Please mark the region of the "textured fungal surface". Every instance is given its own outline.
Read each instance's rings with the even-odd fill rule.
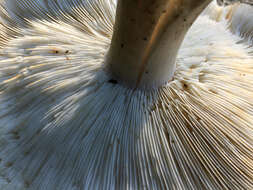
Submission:
[[[127,89],[104,71],[104,57],[109,47],[113,29],[116,2],[112,0],[28,1],[15,1],[15,6],[8,1],[1,1],[0,55],[0,190],[21,190],[25,189],[40,190],[137,189],[253,189],[253,68],[252,49],[242,38],[231,33],[225,21],[216,22],[206,15],[201,15],[187,35],[178,55],[174,79],[161,88],[148,91]]]
[[[251,5],[253,5],[253,0],[217,0],[217,3],[220,5],[227,6],[225,5],[230,5],[236,3],[243,3]]]

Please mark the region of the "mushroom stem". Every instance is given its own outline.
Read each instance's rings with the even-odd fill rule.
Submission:
[[[111,74],[113,78],[132,88],[146,88],[144,89],[156,88],[172,80],[175,69],[175,62],[178,50],[183,40],[186,33],[194,21],[201,12],[212,0],[119,0],[117,5],[116,20],[111,45],[106,57],[106,70]]]

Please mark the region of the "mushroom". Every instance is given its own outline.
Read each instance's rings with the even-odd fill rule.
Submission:
[[[120,0],[116,2],[112,0],[26,1],[17,1],[13,9],[8,7],[8,1],[1,1],[0,80],[0,189],[65,190],[112,189],[253,189],[253,72],[252,47],[244,43],[238,43],[242,38],[231,33],[227,27],[225,21],[217,22],[204,15],[199,15],[212,0]]]

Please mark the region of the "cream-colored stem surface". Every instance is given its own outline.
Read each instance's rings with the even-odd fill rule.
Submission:
[[[173,78],[175,67],[175,61],[178,50],[186,33],[194,21],[201,12],[212,0],[119,0],[117,8],[116,19],[112,41],[110,48],[106,56],[106,70],[117,80],[132,88],[157,88]]]

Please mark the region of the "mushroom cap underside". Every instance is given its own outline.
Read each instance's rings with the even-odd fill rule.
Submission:
[[[71,9],[71,15],[67,12],[57,16],[52,20],[46,18],[42,20],[27,18],[26,23],[18,25],[19,19],[2,17],[6,24],[1,26],[1,33],[7,37],[1,44],[0,73],[0,189],[95,189],[247,189],[252,189],[253,169],[253,112],[253,91],[252,48],[245,42],[240,44],[241,38],[232,34],[226,27],[226,21],[215,22],[205,15],[200,16],[187,35],[179,52],[174,80],[161,88],[149,91],[129,89],[120,85],[103,70],[103,58],[110,44],[115,12],[115,2],[105,1],[93,1],[101,4],[84,4]],[[91,11],[90,6],[99,8]]]

